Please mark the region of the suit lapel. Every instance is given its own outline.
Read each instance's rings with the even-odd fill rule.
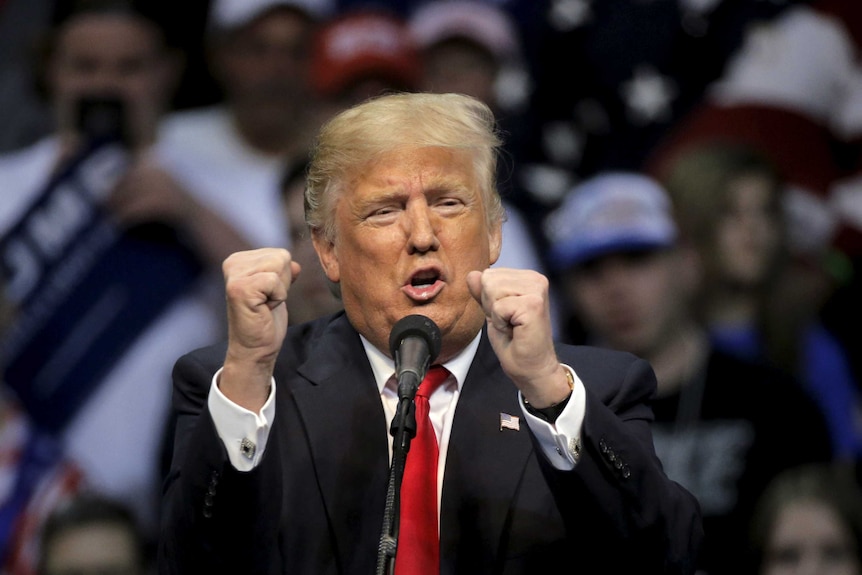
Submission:
[[[523,469],[533,451],[531,436],[518,405],[516,387],[503,372],[485,333],[463,386],[456,409],[448,451],[443,488],[441,512],[441,573],[456,573],[456,563],[462,563],[465,555],[475,555],[481,550],[490,550],[490,557],[472,557],[470,561],[493,562],[497,555],[510,505],[514,498]],[[520,418],[520,431],[500,427],[501,413]]]
[[[343,316],[331,323],[308,352],[308,360],[298,368],[299,375],[311,384],[291,385],[294,400],[304,427],[342,571],[369,571],[355,561],[368,563],[369,556],[348,556],[347,550],[370,549],[374,561],[382,525],[389,469],[388,452],[389,436],[382,407],[371,369],[358,335]],[[475,555],[480,550],[488,550],[489,557],[474,557],[478,562],[493,562],[497,556],[507,517],[523,470],[533,451],[532,441],[517,401],[517,390],[502,370],[484,333],[479,348],[464,383],[456,409],[448,450],[441,508],[441,573],[453,573],[466,555]],[[520,418],[520,431],[500,428],[501,413]]]
[[[355,561],[368,561],[368,556],[349,554],[350,550],[365,549],[376,550],[381,532],[389,467],[388,458],[388,438],[383,409],[370,366],[358,335],[343,316],[330,324],[322,337],[316,339],[306,361],[299,369],[299,374],[313,385],[295,385],[293,395],[306,432],[314,466],[341,565],[349,572],[357,567]]]

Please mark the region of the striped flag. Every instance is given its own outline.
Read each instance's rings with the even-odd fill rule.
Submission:
[[[504,428],[519,431],[520,428],[519,417],[504,413],[500,412],[500,430],[502,431]]]

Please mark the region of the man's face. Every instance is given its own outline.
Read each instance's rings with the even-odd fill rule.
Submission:
[[[681,257],[675,251],[645,251],[613,254],[596,259],[568,273],[566,277],[566,289],[589,333],[597,338],[602,345],[634,353],[649,358],[655,349],[660,349],[682,317],[686,317],[690,298],[685,279],[691,274],[683,268]]]
[[[424,54],[424,90],[441,93],[461,93],[473,96],[492,107],[497,105],[494,86],[497,78],[497,66],[491,54],[469,41],[449,40],[437,44],[427,49]]]
[[[53,541],[49,548],[45,550],[45,574],[50,575],[69,575],[85,573],[119,573],[133,575],[140,573],[141,560],[133,534],[126,527],[109,522],[99,522],[67,529]]]
[[[277,115],[297,107],[301,108],[303,102],[296,98],[305,97],[305,87],[307,83],[308,47],[312,25],[306,17],[289,9],[277,9],[269,12],[242,28],[232,33],[214,50],[216,72],[229,101],[247,113],[252,113],[257,110],[259,115],[268,117],[273,121],[278,121]]]
[[[336,234],[333,242],[328,242],[320,235],[315,235],[315,244],[329,279],[340,282],[343,304],[353,325],[379,349],[387,353],[391,328],[401,318],[410,314],[422,314],[436,322],[444,336],[440,359],[444,360],[458,352],[476,335],[483,325],[484,313],[468,291],[466,276],[471,270],[484,270],[497,260],[500,249],[502,228],[499,224],[489,227],[484,202],[469,154],[439,147],[426,147],[387,153],[364,169],[343,196],[336,200],[334,211]]]
[[[121,14],[91,14],[79,16],[67,23],[60,32],[48,69],[48,82],[57,108],[61,128],[72,129],[76,121],[77,107],[83,97],[114,97],[119,99],[126,108],[126,120],[135,134],[150,130],[171,95],[171,70],[160,39],[156,31],[143,21]]]

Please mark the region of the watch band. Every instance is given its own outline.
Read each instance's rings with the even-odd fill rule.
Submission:
[[[529,413],[549,423],[554,423],[565,408],[571,396],[574,385],[574,378],[572,372],[568,367],[564,366],[564,370],[566,375],[570,390],[569,395],[564,399],[558,403],[541,409],[531,406],[527,400],[523,399],[524,406]]]

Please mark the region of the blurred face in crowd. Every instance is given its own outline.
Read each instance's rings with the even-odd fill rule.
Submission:
[[[46,558],[44,575],[140,575],[142,571],[140,566],[142,561],[132,533],[122,525],[110,522],[94,522],[69,529],[59,534],[43,552]]]
[[[473,96],[492,107],[496,105],[494,89],[497,72],[497,65],[492,55],[475,43],[461,39],[451,39],[429,46],[423,54],[424,70],[424,88],[429,91],[444,93],[461,93]]]
[[[118,98],[126,108],[123,119],[128,124],[132,140],[138,143],[147,143],[154,137],[156,121],[165,108],[171,95],[175,71],[158,30],[144,19],[127,14],[109,13],[91,13],[75,16],[60,28],[47,69],[47,83],[56,106],[60,128],[65,132],[74,131],[80,112],[80,101],[87,98]]]
[[[302,272],[291,286],[291,296],[287,301],[289,322],[293,324],[302,323],[341,309],[341,302],[331,293],[328,281],[321,267],[304,219],[304,207],[303,203],[304,181],[300,178],[290,183],[284,191],[284,205],[291,232],[291,244],[290,249],[293,259],[302,265]]]
[[[469,271],[487,269],[499,257],[502,225],[490,223],[471,153],[443,147],[419,147],[385,153],[359,173],[351,182],[349,190],[336,200],[334,211],[335,236],[331,242],[316,233],[315,244],[330,280],[340,283],[343,304],[354,326],[380,349],[387,349],[391,327],[407,314],[420,313],[432,319],[440,327],[446,347],[441,351],[440,360],[444,361],[471,341],[485,322],[484,313],[468,291],[466,277]]]
[[[674,336],[677,327],[688,315],[687,308],[693,283],[692,270],[688,268],[682,249],[623,252],[607,255],[588,261],[565,274],[565,288],[570,299],[575,304],[576,312],[588,331],[606,346],[634,353],[649,358]]]
[[[848,528],[830,507],[814,500],[800,500],[790,504],[779,513],[766,546],[761,575],[860,575],[862,570],[852,534]]]
[[[717,246],[720,264],[724,272],[724,277],[733,285],[753,287],[762,283],[771,269],[781,244],[781,215],[777,200],[777,195],[770,180],[763,176],[752,173],[738,177],[731,182],[727,197],[728,202],[717,226]]]
[[[308,98],[308,77],[309,45],[313,23],[303,14],[288,8],[278,8],[269,11],[238,30],[227,32],[214,49],[215,73],[239,120],[240,130],[256,144],[262,147],[278,147],[284,138],[284,134],[306,110],[305,105]]]

